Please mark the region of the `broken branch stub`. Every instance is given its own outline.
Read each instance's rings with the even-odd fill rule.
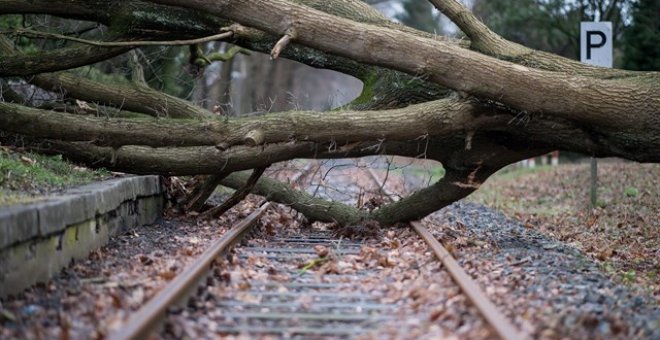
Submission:
[[[296,38],[296,33],[295,29],[289,29],[286,33],[275,45],[272,50],[270,54],[271,58],[271,60],[274,60],[278,58],[281,53],[289,44],[292,40]]]
[[[244,139],[244,144],[251,147],[263,144],[265,140],[264,132],[260,129],[250,130],[245,136]]]

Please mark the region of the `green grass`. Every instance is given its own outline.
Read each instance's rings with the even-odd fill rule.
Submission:
[[[515,165],[509,166],[502,169],[496,173],[493,177],[508,180],[515,179],[521,176],[534,173],[544,172],[552,169],[552,166],[546,165],[537,166],[533,168],[526,167],[522,167]]]
[[[76,185],[84,184],[107,176],[109,172],[102,170],[92,170],[81,168],[63,160],[61,156],[47,156],[30,153],[19,153],[0,149],[0,205],[5,205],[36,200],[44,194]]]
[[[488,205],[499,210],[510,211],[514,211],[525,210],[532,214],[547,216],[555,215],[570,209],[568,206],[548,204],[546,197],[542,196],[527,198],[513,197],[501,191],[498,185],[484,185],[474,194],[468,200]],[[514,182],[520,178],[532,174],[538,174],[552,170],[551,166],[544,165],[532,168],[515,166],[506,167],[492,176],[487,182],[504,183]]]

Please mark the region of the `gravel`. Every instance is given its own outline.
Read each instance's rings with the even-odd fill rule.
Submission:
[[[106,246],[93,253],[85,260],[76,262],[62,270],[61,274],[46,284],[39,284],[14,297],[0,301],[0,339],[25,338],[40,338],[83,339],[103,337],[121,326],[130,313],[136,310],[160,289],[206,248],[208,242],[222,235],[235,221],[254,209],[256,202],[247,201],[219,220],[208,222],[198,222],[186,217],[166,217],[162,223],[134,229],[112,238]]]
[[[577,338],[621,338],[660,339],[660,321],[659,298],[641,289],[612,282],[590,259],[575,248],[542,235],[519,222],[481,205],[458,202],[430,216],[423,221],[457,259],[507,317],[528,336],[544,339]],[[189,219],[169,218],[161,225],[138,229],[114,238],[108,246],[64,270],[60,276],[46,284],[35,287],[16,297],[0,301],[0,338],[69,338],[74,339],[102,337],[120,326],[126,318],[203,251],[209,241],[218,237],[235,221],[254,209],[256,203],[246,202],[218,221],[197,224]],[[492,332],[417,236],[407,229],[382,229],[366,240],[359,254],[348,255],[327,264],[324,274],[313,276],[320,282],[336,281],[364,270],[373,274],[359,279],[351,289],[376,296],[379,303],[396,305],[393,320],[363,337],[375,339],[386,338],[453,337],[464,339],[493,337]],[[374,184],[362,175],[348,174],[342,165],[340,180],[332,180],[330,176],[316,177],[319,196],[339,195],[352,202],[364,201],[377,190],[364,191]],[[230,276],[261,279],[274,276],[266,259],[244,258],[228,264]],[[296,217],[286,208],[269,213],[262,230],[265,234],[295,232],[286,227]],[[199,327],[194,331],[179,328],[180,334],[210,334],[204,324],[190,325],[188,315],[197,315],[195,310],[180,313],[182,327]],[[390,173],[393,189],[405,182]],[[206,326],[213,324],[216,313],[205,318]],[[231,292],[232,286],[226,286],[221,292]],[[365,195],[360,200],[354,195]]]
[[[597,264],[573,247],[549,238],[533,230],[528,229],[518,221],[478,204],[458,202],[431,216],[427,222],[436,237],[454,249],[456,256],[464,267],[481,285],[490,297],[517,325],[536,338],[637,338],[660,339],[660,332],[658,298],[645,291],[613,282],[600,269]]]

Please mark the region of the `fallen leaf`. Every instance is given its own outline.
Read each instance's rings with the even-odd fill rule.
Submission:
[[[162,278],[168,281],[172,279],[176,276],[176,273],[173,271],[167,270],[169,271],[160,272],[159,275]]]
[[[434,321],[439,319],[445,312],[444,308],[437,308],[431,312],[431,315],[429,315],[429,321]]]
[[[262,299],[260,295],[256,295],[248,293],[243,292],[236,294],[236,299],[243,302],[254,304],[260,304]]]
[[[323,258],[329,255],[329,250],[326,246],[322,245],[316,245],[315,247],[314,245],[314,250],[317,254],[319,257]]]
[[[605,248],[598,253],[597,258],[602,261],[604,261],[612,257],[614,250],[611,248]]]

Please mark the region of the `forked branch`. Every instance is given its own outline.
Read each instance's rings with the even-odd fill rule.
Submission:
[[[267,167],[255,168],[245,184],[235,191],[230,198],[229,198],[219,206],[210,209],[202,214],[200,218],[208,219],[215,218],[221,215],[225,212],[230,209],[241,201],[252,191],[260,177],[262,176]]]

